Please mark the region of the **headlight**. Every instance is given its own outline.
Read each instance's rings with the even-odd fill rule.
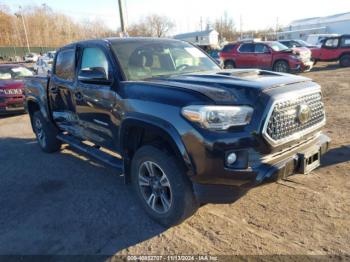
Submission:
[[[248,106],[209,106],[191,105],[193,106],[184,107],[182,110],[182,115],[187,119],[193,122],[199,123],[202,127],[213,130],[226,130],[233,126],[240,126],[249,124],[253,113],[253,109]]]

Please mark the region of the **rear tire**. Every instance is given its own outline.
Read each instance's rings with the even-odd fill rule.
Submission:
[[[227,69],[234,69],[235,67],[235,65],[233,61],[226,61],[224,65],[224,68]]]
[[[350,67],[350,55],[348,54],[341,56],[339,63],[341,67]]]
[[[32,116],[32,126],[36,136],[38,142],[41,148],[44,152],[51,153],[60,150],[61,146],[62,143],[56,137],[58,133],[58,129],[51,123],[49,122],[45,119],[40,111],[36,111]]]
[[[143,207],[150,217],[160,224],[166,227],[172,226],[180,223],[193,214],[199,207],[194,195],[192,185],[180,164],[175,157],[168,153],[164,152],[153,146],[146,145],[140,148],[135,154],[132,160],[131,167],[131,176],[133,187]]]
[[[283,73],[289,73],[290,69],[288,62],[284,61],[278,61],[274,64],[273,69],[273,71]]]

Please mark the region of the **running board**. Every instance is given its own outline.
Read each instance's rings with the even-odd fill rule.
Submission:
[[[85,153],[98,160],[114,168],[119,170],[122,174],[123,172],[123,160],[117,158],[105,152],[104,152],[93,146],[90,146],[83,143],[78,139],[71,136],[70,135],[58,134],[57,139],[84,153]]]

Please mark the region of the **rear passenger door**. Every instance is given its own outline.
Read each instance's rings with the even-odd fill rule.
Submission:
[[[76,77],[75,73],[76,57],[76,51],[75,46],[71,46],[61,50],[57,53],[54,71],[50,80],[48,91],[49,95],[48,95],[53,118],[56,124],[62,129],[68,131],[73,134],[77,133],[76,132],[76,126],[77,122],[75,105],[74,96],[76,84],[75,83]]]
[[[236,67],[241,68],[247,68],[256,67],[255,55],[254,50],[254,43],[244,43],[242,44],[241,44],[237,51],[237,57],[235,63],[236,61]]]

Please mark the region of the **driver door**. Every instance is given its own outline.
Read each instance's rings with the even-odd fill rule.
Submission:
[[[272,54],[270,49],[267,45],[259,43],[258,43],[256,44],[255,45],[255,55],[256,67],[262,69],[270,69],[272,65]]]
[[[116,102],[116,96],[113,87],[114,80],[111,68],[111,61],[105,49],[101,46],[79,46],[80,60],[78,71],[77,92],[75,95],[76,103],[76,109],[78,117],[81,134],[82,137],[99,145],[107,148],[114,149],[114,139],[116,131],[115,123],[112,122],[113,117],[111,113]],[[83,71],[89,71],[93,72],[94,71],[104,72],[105,76],[105,80],[90,81],[95,76],[91,75],[91,79],[88,79],[89,76],[81,77]]]

